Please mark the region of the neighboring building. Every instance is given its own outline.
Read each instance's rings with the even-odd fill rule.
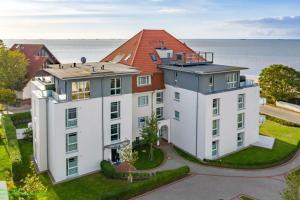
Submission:
[[[159,133],[164,139],[191,154],[201,159],[215,159],[246,147],[258,141],[259,131],[259,89],[253,82],[240,75],[240,71],[247,68],[213,64],[213,53],[206,52],[197,53],[165,31],[161,30],[143,30],[118,48],[99,63],[55,65],[51,65],[43,70],[52,76],[42,77],[32,82],[34,86],[32,92],[33,109],[32,107],[34,142],[34,157],[40,171],[49,170],[55,182],[61,181],[76,176],[99,170],[99,164],[102,159],[108,159],[115,163],[119,161],[118,151],[120,144],[129,143],[140,138],[140,131],[153,111],[159,119]]]
[[[11,48],[11,50],[16,50],[21,52],[24,53],[28,61],[27,71],[26,78],[27,81],[22,90],[17,92],[17,97],[21,104],[30,104],[31,94],[31,90],[30,86],[31,86],[30,80],[35,76],[37,75],[41,75],[43,67],[44,68],[49,64],[59,64],[59,62],[55,57],[48,49],[45,45],[41,44],[14,44]]]
[[[89,173],[95,171],[99,170],[100,161],[104,159],[108,159],[114,162],[119,161],[117,149],[120,144],[129,143],[132,139],[132,101],[131,76],[137,74],[137,70],[122,64],[102,63],[88,63],[86,64],[75,64],[52,65],[43,69],[51,75],[47,77],[37,77],[32,83],[32,115],[34,158],[40,172],[41,171],[49,171],[54,182],[58,182],[68,178]]]

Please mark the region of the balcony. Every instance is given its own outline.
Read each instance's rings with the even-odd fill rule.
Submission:
[[[248,79],[247,80],[246,76],[242,76],[244,75],[240,76],[240,82],[239,84],[240,88],[247,87],[255,86],[257,85],[254,80]]]
[[[200,52],[186,53],[182,52],[180,53],[176,53],[172,55],[172,57],[164,59],[162,64],[166,64],[178,66],[190,66],[208,64],[213,63],[214,57],[214,56],[213,52]]]

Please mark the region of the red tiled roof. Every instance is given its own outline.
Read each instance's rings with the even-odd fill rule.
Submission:
[[[52,63],[48,57],[42,56],[38,56],[37,53],[43,48],[47,51],[48,51],[51,56],[51,60],[54,60],[55,63],[59,63],[59,62],[51,53],[44,44],[14,44],[11,48],[11,50],[16,50],[21,52],[25,54],[25,55],[28,60],[27,73],[26,75],[28,80],[32,79],[43,67],[44,64],[48,62]]]
[[[164,47],[168,49],[172,49],[174,53],[180,52],[187,53],[193,53],[195,52],[184,43],[180,41],[170,34],[164,30],[142,30],[110,54],[101,61],[112,61],[120,59],[119,62],[123,64],[129,65],[135,67],[140,70],[142,74],[154,73],[159,71],[156,65],[161,63],[160,59],[155,50],[156,48],[160,48],[161,41],[163,41]],[[150,57],[150,53],[154,53],[157,57],[157,61],[155,63]],[[131,56],[128,58],[129,54]]]

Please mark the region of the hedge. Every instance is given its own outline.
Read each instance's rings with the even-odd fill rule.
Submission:
[[[16,126],[20,124],[23,124],[28,123],[32,121],[31,118],[31,112],[23,112],[21,113],[17,113],[9,115],[11,119],[12,120],[14,125]]]
[[[121,200],[128,199],[146,192],[152,190],[161,186],[172,182],[181,178],[185,176],[189,173],[190,170],[188,166],[185,166],[175,169],[158,172],[157,172],[155,176],[153,176],[148,179],[147,180],[129,184],[128,183],[127,187],[117,188],[115,190],[111,190],[105,193],[100,199],[103,200]]]
[[[128,175],[128,173],[126,172],[117,172],[114,167],[109,161],[103,160],[102,162],[101,160],[100,166],[103,173],[106,178],[117,179],[127,179]],[[143,180],[148,179],[151,175],[152,174],[146,173],[132,173],[133,179],[134,180]]]
[[[23,178],[21,175],[20,171],[22,171],[22,162],[21,155],[19,147],[19,144],[16,137],[16,130],[14,125],[9,115],[4,115],[2,118],[2,122],[4,130],[5,137],[7,138],[7,143],[6,143],[10,159],[12,164],[12,168],[13,180],[15,181],[19,181]]]
[[[298,124],[288,121],[281,119],[271,116],[264,114],[262,114],[266,116],[266,120],[267,118],[268,120],[276,122],[283,125],[295,127],[300,127],[300,124]]]

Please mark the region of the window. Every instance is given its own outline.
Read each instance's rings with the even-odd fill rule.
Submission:
[[[174,100],[179,101],[180,101],[180,93],[179,92],[175,92],[174,95]]]
[[[67,158],[66,160],[67,176],[76,175],[78,172],[78,158],[77,156],[75,157]]]
[[[241,132],[237,134],[237,147],[242,147],[244,144],[244,132]]]
[[[213,85],[214,80],[212,75],[210,75],[209,78],[209,86],[212,87]]]
[[[212,136],[218,136],[219,134],[219,119],[215,119],[217,120],[213,120],[212,123]]]
[[[111,80],[111,95],[116,95],[121,94],[121,79],[119,78],[114,78],[112,79]]]
[[[120,140],[120,123],[116,124],[112,124],[111,127],[111,141],[114,142],[112,141],[116,141]]]
[[[156,104],[160,104],[163,103],[163,92],[157,92],[156,95]]]
[[[179,73],[175,72],[175,76],[174,79],[175,85],[177,85],[178,79],[178,74]]]
[[[174,117],[176,120],[180,120],[180,115],[179,111],[176,111],[175,109],[174,113]]]
[[[115,119],[120,118],[120,101],[116,101],[118,102],[111,102],[111,119]]]
[[[69,108],[71,109],[66,109],[66,128],[72,128],[77,127],[77,108]]]
[[[240,129],[244,128],[245,124],[244,125],[245,119],[245,113],[239,113],[238,116],[237,123],[238,129]]]
[[[139,96],[138,99],[138,107],[148,106],[148,102],[149,104],[148,100],[148,96]]]
[[[237,73],[229,73],[231,74],[227,74],[227,88],[229,89],[236,88],[237,86]]]
[[[212,144],[212,156],[214,157],[218,156],[218,148],[219,144],[218,143],[220,142],[216,141],[213,141]]]
[[[151,76],[150,75],[146,75],[144,76],[138,76],[137,79],[137,85],[140,86],[144,86],[151,85]]]
[[[138,120],[138,127],[141,128],[145,127],[146,123],[148,119],[148,117],[146,116],[144,117],[139,117]]]
[[[70,133],[66,135],[66,152],[70,152],[77,151],[78,147],[77,142],[77,133]]]
[[[150,53],[150,56],[151,60],[155,62],[156,61],[157,61],[156,55],[154,53]]]
[[[238,94],[238,109],[241,110],[245,108],[245,94]]]
[[[72,100],[86,99],[90,97],[90,81],[79,81],[75,82],[72,82]]]
[[[219,115],[220,111],[219,106],[220,108],[220,99],[213,99],[213,115]]]
[[[156,108],[156,116],[158,120],[163,119],[163,107],[160,107]]]

